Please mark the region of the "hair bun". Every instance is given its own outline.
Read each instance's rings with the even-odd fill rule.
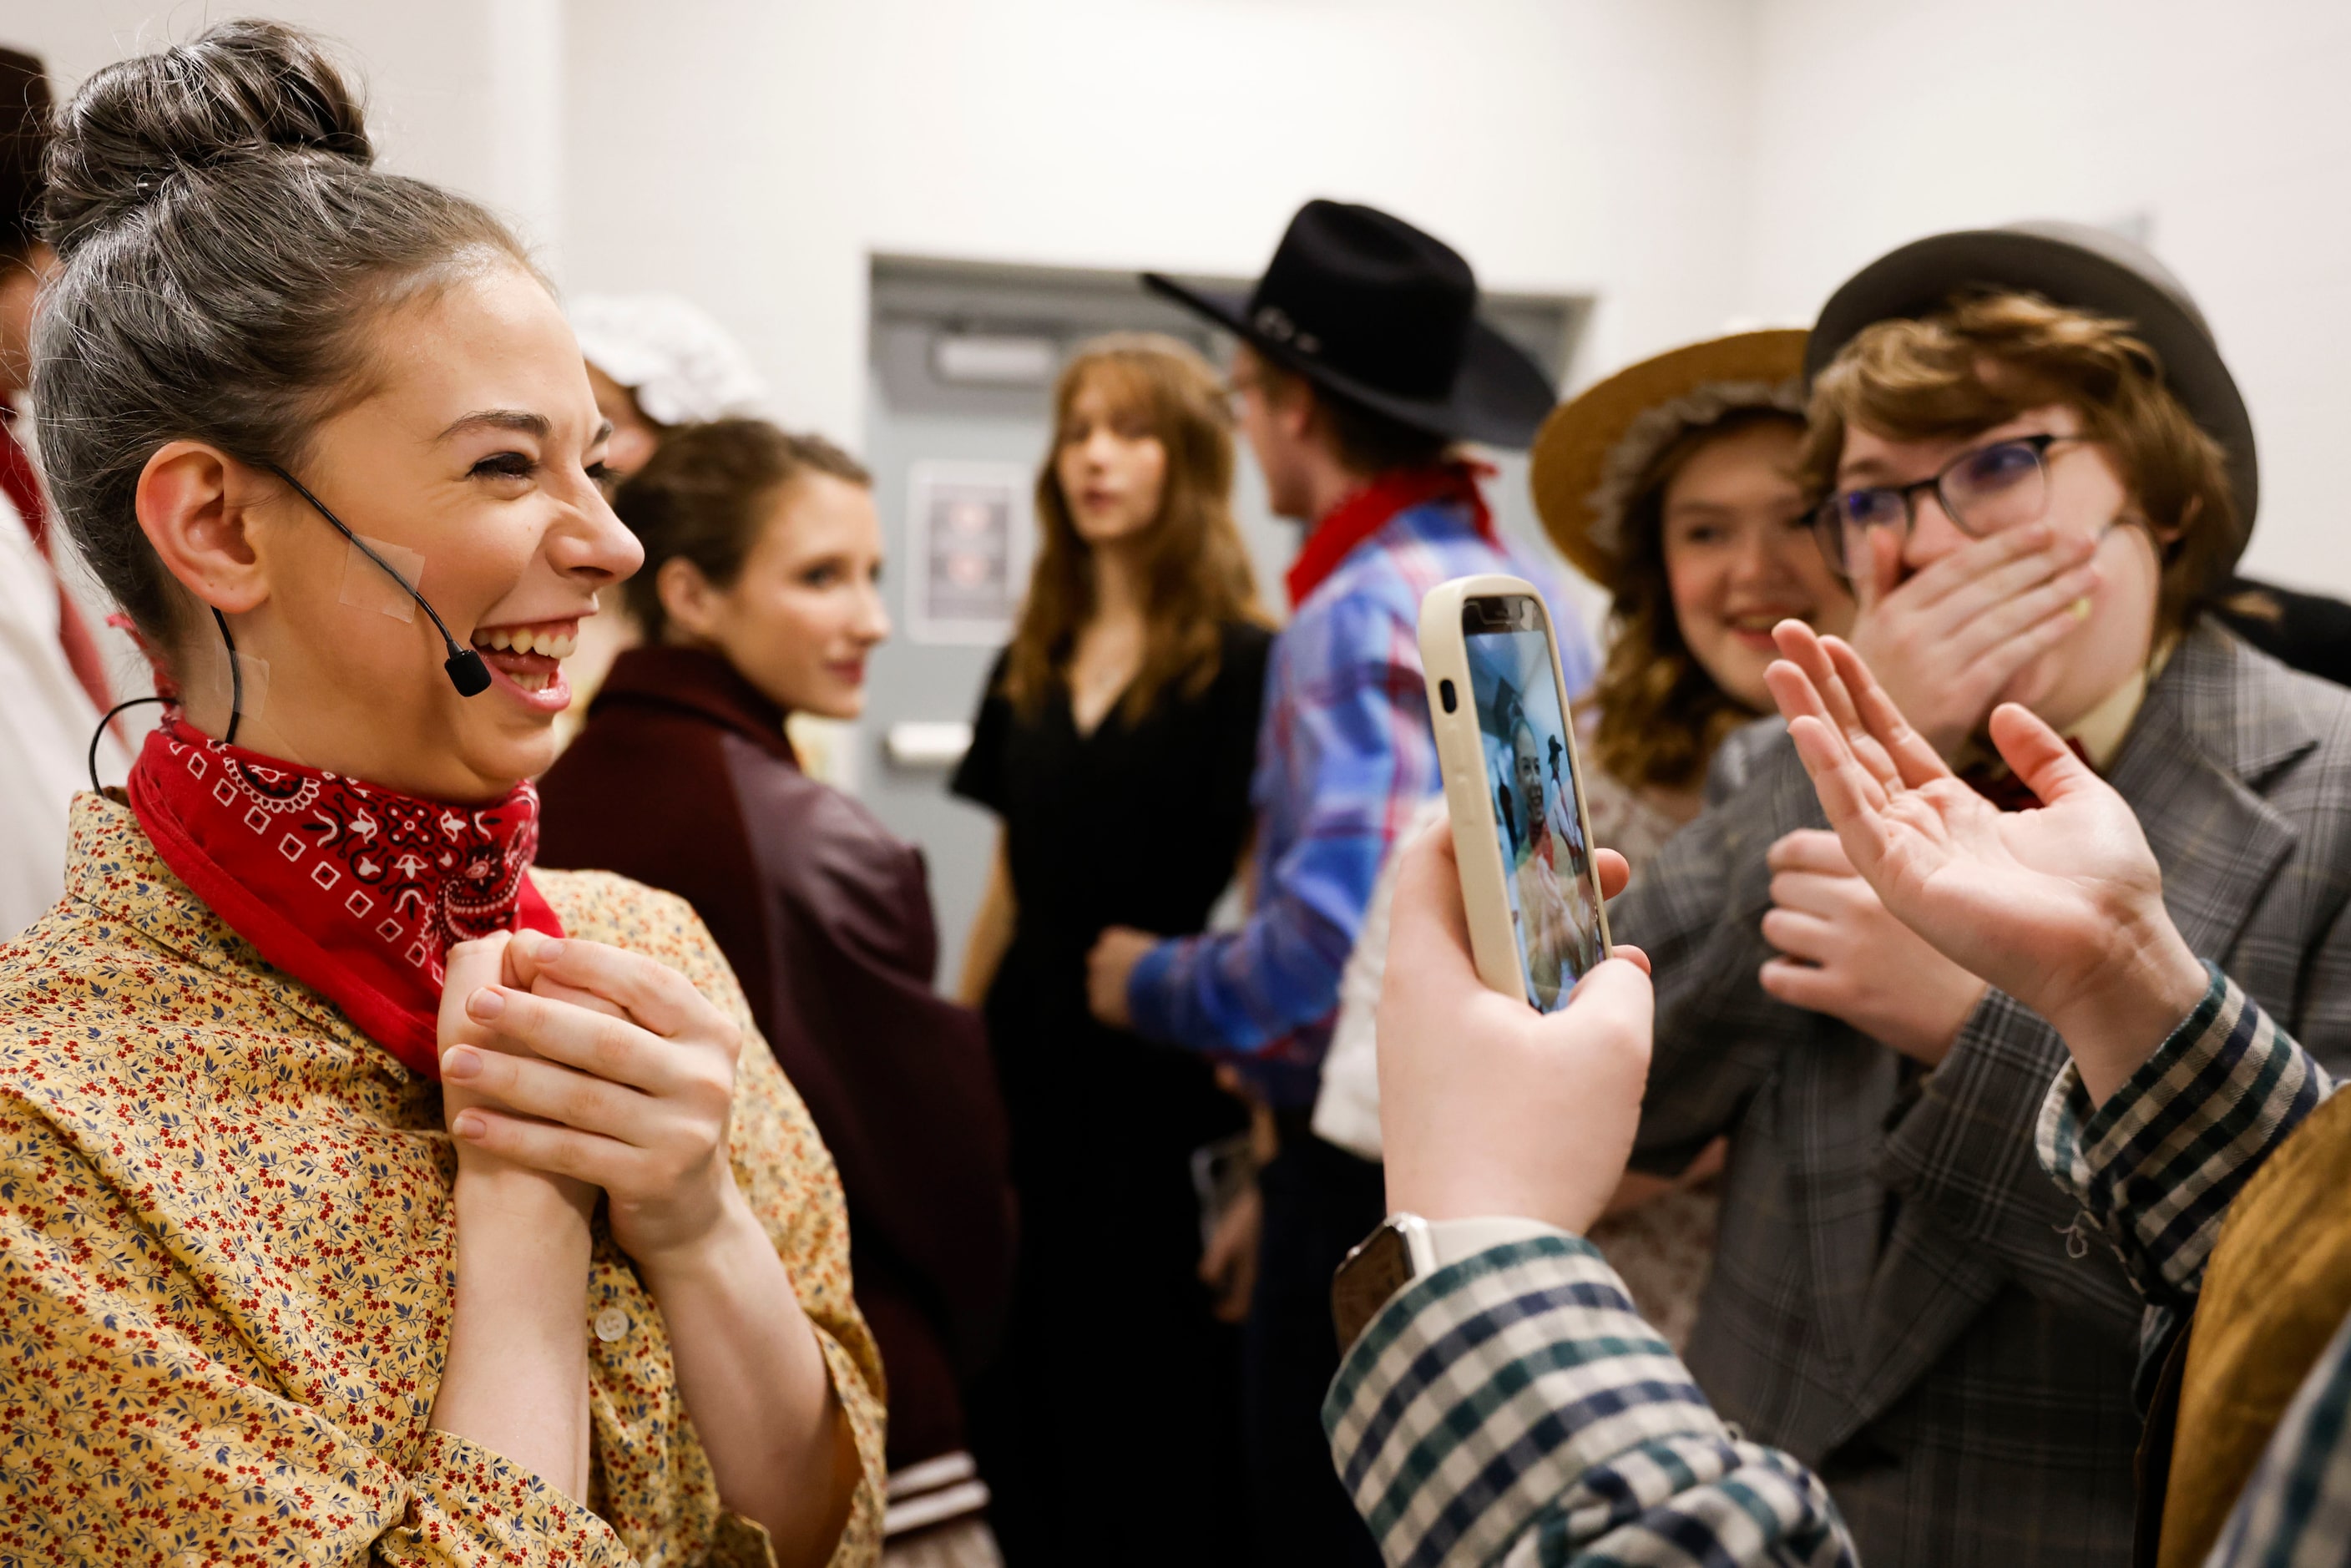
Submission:
[[[342,159],[365,167],[374,159],[359,99],[342,71],[317,40],[298,29],[266,20],[244,18],[215,24],[189,43],[112,64],[90,77],[62,109],[48,154],[44,229],[61,254],[156,200],[176,177],[287,154]]]

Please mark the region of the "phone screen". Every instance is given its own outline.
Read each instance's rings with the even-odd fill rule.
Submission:
[[[1531,1005],[1546,1012],[1562,1006],[1579,977],[1603,959],[1596,894],[1569,753],[1569,732],[1555,671],[1547,616],[1539,600],[1513,595],[1472,599],[1464,605],[1463,630],[1487,778],[1502,857],[1506,893]]]

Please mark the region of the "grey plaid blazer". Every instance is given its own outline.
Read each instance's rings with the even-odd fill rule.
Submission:
[[[1719,1250],[1687,1360],[1725,1417],[1817,1467],[1846,1516],[1866,1565],[2122,1563],[2128,1560],[2137,1419],[2131,1392],[2140,1306],[2121,1269],[2035,1162],[2032,1127],[2064,1051],[2040,1018],[1997,991],[1986,996],[1938,1070],[1920,1076],[1892,1051],[1834,1019],[1774,1002],[1759,988],[1769,845],[1789,831],[1824,822],[1785,732],[1772,720],[1734,735],[1711,770],[1708,810],[1649,862],[1610,913],[1613,935],[1647,949],[1659,979],[1656,1045],[1635,1165],[1675,1171],[1718,1133],[1731,1134]],[[2166,903],[2192,948],[2221,967],[2335,1072],[2351,1067],[2351,692],[2294,673],[2207,622],[2190,631],[2150,690],[2108,777],[2137,811],[2164,873]]]

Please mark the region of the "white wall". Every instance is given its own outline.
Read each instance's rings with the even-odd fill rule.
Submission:
[[[371,129],[388,165],[481,195],[517,218],[569,288],[673,288],[702,301],[748,341],[791,418],[854,438],[862,412],[865,267],[872,251],[1061,264],[1252,274],[1301,201],[1325,193],[1386,204],[1455,242],[1493,287],[1598,293],[1585,369],[1713,329],[1740,306],[1739,231],[1752,46],[1748,0],[263,0],[248,5],[142,0],[10,0],[0,37],[45,53],[61,92],[111,58],[191,37],[217,16],[257,11],[314,28],[340,46],[367,81]]]
[[[1380,202],[1456,242],[1495,287],[1597,292],[1602,303],[1578,371],[1584,377],[1739,317],[1802,320],[1855,267],[1915,235],[2031,215],[2149,220],[2153,244],[2199,296],[2248,393],[2263,446],[2264,503],[2249,564],[2283,579],[2351,593],[2335,453],[2351,402],[2338,363],[2351,326],[2351,214],[2339,172],[2351,164],[2351,11],[2327,0],[266,0],[259,8],[317,26],[347,45],[370,81],[372,125],[390,164],[480,193],[520,218],[569,287],[678,289],[736,327],[778,388],[786,416],[855,441],[862,414],[866,256],[874,250],[1057,264],[1253,273],[1299,201],[1319,193]],[[10,0],[0,34],[47,51],[62,86],[112,57],[245,7],[145,0]]]
[[[785,416],[854,439],[862,415],[867,256],[877,251],[1022,262],[1254,274],[1301,200],[1323,193],[1385,204],[1455,243],[1494,287],[1600,292],[1590,352],[1597,364],[1713,329],[1735,308],[1750,40],[1746,0],[830,0],[789,5],[735,0],[652,6],[636,0],[572,0],[566,19],[566,271],[575,288],[672,287],[696,298],[739,331],[777,386]]]
[[[42,54],[61,99],[95,68],[131,54],[189,39],[214,19],[235,15],[267,15],[313,29],[329,40],[360,76],[367,89],[369,128],[386,166],[455,186],[496,204],[542,245],[559,239],[561,0],[265,0],[256,5],[159,4],[152,0],[10,0],[0,16],[0,40]]]
[[[2240,0],[2226,7],[2179,0],[1950,0],[1890,5],[1877,0],[1755,0],[1754,112],[1746,298],[1757,312],[1807,318],[1844,277],[1892,246],[1927,233],[2044,215],[2102,223],[2145,215],[2153,246],[2197,295],[2251,403],[2262,452],[2262,501],[2247,567],[2285,581],[2351,595],[2351,503],[2341,457],[2351,423],[2351,212],[2343,172],[2351,165],[2351,10],[2326,0]]]

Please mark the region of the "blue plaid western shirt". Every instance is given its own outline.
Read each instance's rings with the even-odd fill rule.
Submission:
[[[1135,1030],[1147,1037],[1238,1057],[1241,1071],[1277,1108],[1311,1104],[1336,1007],[1338,985],[1384,858],[1422,800],[1441,787],[1417,647],[1417,619],[1422,597],[1443,580],[1476,573],[1507,572],[1534,581],[1552,607],[1568,691],[1580,694],[1593,673],[1583,632],[1544,570],[1479,533],[1461,503],[1439,499],[1402,509],[1354,549],[1303,601],[1276,641],[1270,665],[1251,799],[1257,814],[1254,908],[1239,930],[1168,940],[1151,949],[1129,977],[1128,1001]]]
[[[1821,1568],[1854,1563],[1850,1542],[1818,1477],[1783,1452],[1748,1441],[1722,1423],[1671,1350],[1636,1313],[1616,1276],[1589,1242],[1562,1234],[1497,1246],[1413,1282],[1388,1302],[1346,1356],[1323,1407],[1336,1466],[1392,1565],[1414,1568],[1502,1562],[1511,1568],[1802,1564]],[[2149,1303],[2150,1334],[2196,1294],[2227,1207],[2249,1178],[2337,1086],[2325,1071],[2215,967],[2206,997],[2131,1080],[2102,1106],[2092,1107],[2070,1064],[2053,1083],[2037,1130],[2040,1161],[2117,1249]],[[2351,1322],[2346,1322],[2305,1378],[2207,1562],[2208,1568],[2337,1563],[2351,1533]]]

